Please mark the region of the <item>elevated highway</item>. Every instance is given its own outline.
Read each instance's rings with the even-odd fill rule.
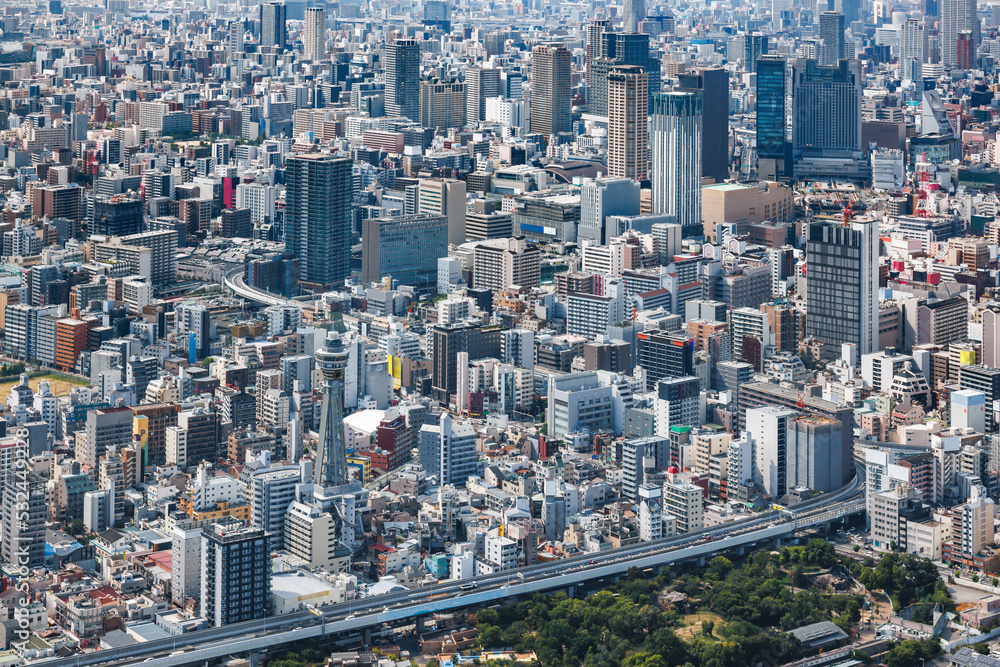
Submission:
[[[796,531],[822,526],[865,511],[863,480],[859,474],[844,488],[797,505],[794,511],[771,511],[746,519],[648,543],[639,543],[601,553],[589,554],[461,581],[447,581],[438,584],[319,608],[316,614],[306,611],[171,637],[120,648],[30,662],[48,667],[88,667],[94,665],[165,667],[200,664],[226,656],[248,654],[255,656],[266,649],[332,634],[363,633],[382,624],[408,620],[412,622],[433,613],[492,604],[514,597],[561,589],[571,591],[590,582],[621,577],[631,568],[658,568],[682,561],[706,559],[730,549],[742,550],[762,542],[789,537]]]

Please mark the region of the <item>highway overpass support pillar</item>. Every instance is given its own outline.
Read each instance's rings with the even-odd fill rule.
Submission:
[[[744,556],[746,551],[745,546],[742,545],[738,547],[737,552],[739,556]]]
[[[363,641],[363,645],[367,647],[371,646],[372,640],[372,631],[370,627],[364,628],[362,633]]]
[[[706,561],[705,556],[699,556],[698,561],[699,567],[704,567],[706,563]]]
[[[250,667],[259,667],[261,663],[261,657],[259,651],[250,651],[248,657]]]
[[[575,593],[575,586],[571,585],[567,587],[566,592],[568,597],[573,598]]]
[[[422,635],[425,631],[425,616],[418,616],[415,620],[416,631],[418,635]]]

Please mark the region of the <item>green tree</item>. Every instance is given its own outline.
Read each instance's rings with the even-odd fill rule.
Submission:
[[[640,652],[630,656],[622,663],[622,667],[670,667],[666,662],[662,656],[656,654],[645,652]]]

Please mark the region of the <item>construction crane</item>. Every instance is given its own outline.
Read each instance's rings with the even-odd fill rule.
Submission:
[[[854,216],[853,207],[853,200],[848,197],[847,203],[843,210],[843,222],[844,226],[849,225]]]

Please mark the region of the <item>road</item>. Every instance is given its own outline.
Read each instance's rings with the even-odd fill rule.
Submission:
[[[225,287],[237,295],[248,300],[265,305],[289,305],[301,308],[310,308],[310,303],[287,298],[256,288],[246,285],[242,268],[234,268],[225,275],[223,282]],[[344,325],[357,331],[358,319],[346,314],[342,314]]]
[[[771,511],[743,520],[653,542],[639,543],[602,553],[588,554],[511,571],[479,576],[465,581],[447,581],[424,587],[322,607],[321,618],[302,612],[188,634],[127,647],[36,662],[47,667],[86,667],[92,665],[141,665],[145,667],[177,667],[242,653],[257,652],[283,644],[324,636],[329,633],[359,633],[383,623],[392,623],[404,619],[413,620],[432,613],[491,604],[515,596],[576,587],[622,576],[632,567],[643,569],[673,565],[677,560],[706,559],[730,549],[742,549],[864,511],[864,489],[859,475],[841,490],[815,498],[799,506],[794,513]]]

